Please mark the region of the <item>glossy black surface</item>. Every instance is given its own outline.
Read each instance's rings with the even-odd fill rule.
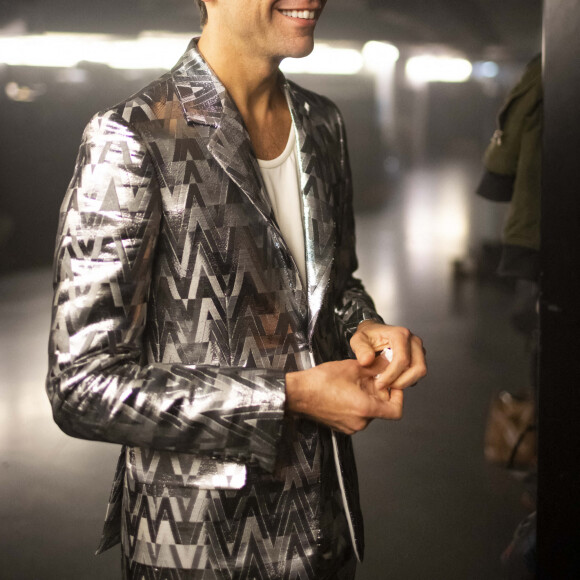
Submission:
[[[580,303],[578,298],[580,293],[580,233],[579,224],[580,200],[577,186],[580,175],[578,156],[580,148],[580,122],[577,96],[580,89],[580,73],[574,56],[580,47],[578,3],[568,0],[545,0],[544,105],[544,139],[541,260],[543,292],[541,313],[539,450],[538,511],[538,559],[543,578],[574,579],[580,577],[580,503],[577,498],[580,487],[580,449],[577,443],[580,435],[578,380],[580,373]]]

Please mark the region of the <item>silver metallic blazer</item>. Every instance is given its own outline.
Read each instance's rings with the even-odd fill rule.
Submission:
[[[362,531],[355,470],[350,438],[303,419],[293,426],[285,417],[285,373],[349,356],[348,340],[362,319],[380,319],[360,282],[352,276],[357,267],[351,203],[351,179],[342,117],[333,103],[286,80],[298,145],[306,248],[307,288],[303,287],[295,263],[279,231],[242,118],[230,96],[198,52],[195,39],[174,69],[120,105],[94,116],[85,131],[73,177],[61,209],[55,260],[54,298],[47,388],[56,422],[70,436],[125,445],[113,488],[100,552],[118,542],[122,509],[129,523],[133,507],[121,507],[123,487],[153,497],[187,495],[187,490],[237,490],[241,499],[266,478],[288,480],[289,469],[308,498],[339,493],[348,503],[345,513],[357,556],[362,556]],[[310,554],[314,555],[324,533],[324,497],[302,516],[312,531]],[[305,448],[315,449],[312,458],[305,458]],[[123,531],[133,542],[136,531]]]

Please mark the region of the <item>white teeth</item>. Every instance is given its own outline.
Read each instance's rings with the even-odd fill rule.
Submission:
[[[281,10],[280,12],[284,15],[289,17],[303,19],[311,20],[315,18],[315,11],[303,10]]]

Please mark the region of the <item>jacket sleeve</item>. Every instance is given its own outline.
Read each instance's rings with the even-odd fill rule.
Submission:
[[[366,291],[361,281],[352,275],[358,268],[354,223],[353,204],[353,190],[351,173],[344,122],[340,113],[337,109],[341,155],[341,169],[339,216],[337,227],[337,275],[338,293],[335,310],[339,328],[350,353],[349,341],[360,323],[365,320],[373,320],[383,323],[383,319],[377,314],[373,301]]]
[[[142,339],[147,321],[147,303],[161,213],[160,191],[151,157],[139,136],[118,113],[109,111],[94,117],[85,130],[73,177],[62,205],[55,253],[54,298],[49,353],[47,389],[55,420],[65,433],[80,438],[212,456],[246,463],[256,461],[266,470],[273,470],[283,422],[285,398],[285,376],[283,371],[174,364],[145,364]]]

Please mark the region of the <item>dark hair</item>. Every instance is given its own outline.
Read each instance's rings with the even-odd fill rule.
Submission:
[[[196,2],[199,8],[200,12],[200,22],[202,27],[207,23],[208,15],[207,16],[207,11],[204,0],[196,0]]]

